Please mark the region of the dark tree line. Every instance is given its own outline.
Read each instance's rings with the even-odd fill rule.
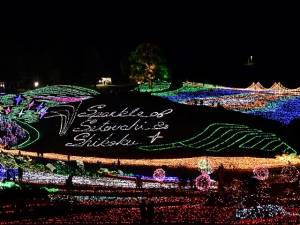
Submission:
[[[0,82],[6,82],[6,89],[15,91],[19,88],[30,89],[34,88],[34,82],[39,82],[39,87],[50,85],[65,84],[83,85],[96,88],[96,85],[101,77],[107,76],[106,71],[109,71],[110,64],[108,54],[100,49],[95,45],[88,45],[77,49],[73,49],[66,45],[58,38],[53,36],[38,42],[24,43],[21,42],[15,45],[6,45],[5,41],[0,44]],[[125,83],[131,82],[138,83],[149,82],[150,89],[154,80],[171,80],[171,71],[166,64],[166,59],[161,47],[157,45],[148,43],[144,43],[139,45],[130,52],[126,52],[120,59],[119,63],[120,79]],[[108,76],[112,75],[108,73]]]

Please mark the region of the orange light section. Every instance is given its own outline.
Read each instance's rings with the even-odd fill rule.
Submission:
[[[262,165],[269,169],[272,168],[279,168],[287,165],[289,163],[285,160],[281,159],[281,157],[273,158],[266,158],[244,157],[208,157],[213,163],[213,169],[217,170],[218,166],[222,163],[225,168],[232,168],[232,166],[240,170],[250,170],[252,171],[254,167],[258,165]],[[197,169],[198,160],[206,158],[206,156],[201,157],[184,158],[170,159],[120,159],[121,165],[134,166],[146,166],[161,167],[162,165],[166,165],[171,168],[175,168],[179,166],[179,164],[191,169]],[[104,164],[110,164],[114,162],[117,162],[118,158],[108,158],[92,157],[74,156],[70,155],[70,161],[79,160],[86,163],[92,163],[96,164],[99,160]],[[53,153],[44,153],[43,157],[48,159],[66,161],[68,160],[68,155],[65,155]],[[296,157],[289,160],[291,164],[296,165],[300,165],[300,158]],[[22,155],[27,155],[31,157],[35,157],[37,156],[36,152],[29,152],[21,151]],[[3,152],[15,155],[18,155],[19,150],[2,150]]]

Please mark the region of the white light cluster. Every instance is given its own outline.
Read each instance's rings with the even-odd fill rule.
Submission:
[[[82,100],[78,105],[76,109],[75,108],[74,106],[70,105],[66,105],[60,106],[59,110],[53,111],[50,112],[54,114],[55,115],[48,116],[44,118],[59,117],[61,118],[61,120],[59,135],[61,136],[65,135],[69,128],[72,124],[77,114],[77,112],[82,102]]]
[[[119,112],[114,111],[110,112],[103,110],[106,106],[105,104],[95,105],[90,107],[84,112],[77,114],[81,101],[76,110],[75,110],[73,106],[67,106],[72,108],[72,114],[67,110],[63,113],[64,110],[60,110],[51,112],[61,117],[61,128],[60,135],[64,135],[73,122],[75,117],[86,118],[86,120],[81,123],[79,128],[75,128],[71,131],[78,134],[74,138],[75,143],[66,143],[65,146],[77,147],[81,147],[85,146],[90,147],[102,147],[122,145],[123,146],[128,146],[140,144],[130,138],[128,132],[123,138],[116,140],[112,140],[115,131],[128,131],[132,130],[136,131],[151,130],[164,130],[169,128],[169,125],[164,123],[162,120],[153,125],[147,126],[147,121],[141,119],[150,118],[155,118],[159,119],[173,112],[173,109],[167,109],[161,112],[152,112],[148,114],[145,113],[138,108],[130,110],[127,107]],[[136,121],[130,124],[112,124],[109,118],[124,118],[127,117],[137,118]],[[160,132],[155,135],[149,137],[153,143],[157,138],[161,138],[164,136],[159,136]],[[106,118],[107,121],[98,123],[97,118]],[[104,136],[96,136],[106,132],[110,132],[111,133]]]
[[[245,89],[252,90],[267,91],[271,90],[269,91],[299,91],[300,89],[300,87],[299,87],[295,89],[291,89],[284,87],[280,82],[276,82],[269,88],[265,88],[262,84],[261,86],[260,82],[253,82],[250,86]]]
[[[135,180],[132,180],[116,178],[107,177],[93,178],[86,176],[74,176],[72,179],[74,185],[82,185],[97,186],[116,187],[135,188],[136,186]],[[49,184],[64,185],[66,180],[69,177],[64,175],[50,174],[41,172],[37,172],[25,171],[23,176],[23,180],[26,184],[26,182],[43,184]],[[143,182],[143,188],[164,188],[168,189],[172,188],[176,188],[179,186],[175,183],[160,183],[153,181],[154,182],[148,181]]]
[[[281,206],[268,204],[269,205],[262,205],[254,206],[248,209],[237,209],[236,212],[236,217],[243,219],[249,218],[249,219],[268,218],[272,218],[276,216],[285,214],[285,211]]]

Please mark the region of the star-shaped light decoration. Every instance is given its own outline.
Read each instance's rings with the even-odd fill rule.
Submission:
[[[29,104],[28,105],[28,110],[34,105],[34,101],[33,101]]]
[[[18,117],[20,117],[25,114],[23,111],[24,108],[22,108],[22,110],[18,113]]]
[[[21,94],[19,94],[18,97],[12,99],[16,101],[16,105],[17,105],[26,98],[23,98]]]
[[[37,110],[38,113],[43,107],[44,102],[43,102],[38,106],[34,108]]]
[[[46,107],[40,110],[40,119],[47,113],[49,112],[47,112],[48,108],[49,107]]]
[[[163,136],[159,136],[160,134],[160,132],[159,132],[153,136],[148,136],[148,138],[152,138],[151,143],[152,143],[158,138],[163,138]]]
[[[9,107],[6,109],[5,110],[6,115],[10,113],[11,111],[10,107]]]

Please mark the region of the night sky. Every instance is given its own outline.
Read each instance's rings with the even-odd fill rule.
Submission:
[[[104,63],[102,76],[110,76],[118,80],[121,76],[120,61],[125,54],[129,54],[139,44],[148,42],[160,45],[163,49],[167,60],[167,64],[173,72],[174,77],[180,80],[185,80],[243,87],[249,86],[253,81],[258,81],[267,87],[271,86],[275,81],[291,88],[300,86],[299,70],[300,48],[299,44],[300,38],[300,9],[298,1],[230,1],[181,1],[155,0],[125,1],[83,1],[0,1],[0,79],[12,78],[15,73],[34,74],[40,77],[50,77],[54,73],[62,74],[69,81],[80,81],[84,76],[83,61],[85,49],[91,48],[98,52]],[[251,54],[256,65],[251,66],[244,66]]]

